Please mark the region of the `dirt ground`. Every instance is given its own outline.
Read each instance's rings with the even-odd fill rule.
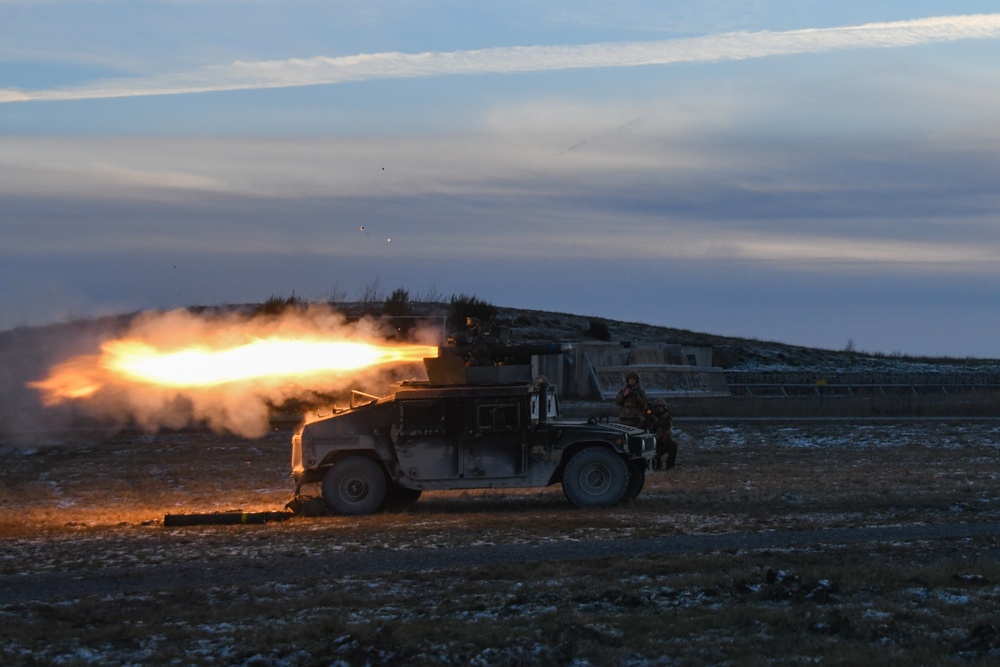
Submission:
[[[356,518],[304,517],[261,525],[163,527],[166,513],[281,510],[290,496],[288,431],[253,440],[196,432],[168,434],[68,435],[29,445],[0,445],[0,614],[7,632],[0,645],[2,664],[507,665],[868,664],[1000,664],[1000,420],[676,420],[680,453],[676,469],[651,475],[637,500],[608,510],[574,510],[557,487],[540,490],[427,493],[407,512]]]

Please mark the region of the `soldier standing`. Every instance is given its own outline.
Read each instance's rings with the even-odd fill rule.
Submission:
[[[647,397],[639,382],[639,377],[637,373],[631,371],[626,377],[626,386],[619,391],[614,402],[619,406],[619,421],[624,424],[641,428],[645,426],[643,422],[647,406]]]
[[[666,402],[663,398],[656,398],[653,404],[653,408],[646,413],[646,422],[647,430],[655,433],[657,446],[656,468],[670,469],[674,467],[677,453],[677,446],[672,437],[672,417],[667,409]],[[666,462],[662,460],[666,455]]]

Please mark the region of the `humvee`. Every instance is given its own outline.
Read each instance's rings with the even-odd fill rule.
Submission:
[[[354,392],[351,407],[308,417],[292,437],[292,474],[297,498],[304,484],[321,483],[323,500],[331,512],[342,515],[364,515],[387,509],[400,509],[416,501],[424,490],[533,487],[545,487],[560,483],[567,499],[576,507],[604,507],[637,497],[653,465],[656,449],[655,436],[640,429],[602,419],[560,420],[556,392],[545,380],[530,378],[530,366],[505,364],[469,366],[469,355],[456,348],[442,348],[439,358],[424,360],[430,380],[401,382],[387,395],[378,397]],[[517,354],[551,353],[560,349],[547,346],[520,346]],[[502,353],[509,360],[514,348],[505,348]]]

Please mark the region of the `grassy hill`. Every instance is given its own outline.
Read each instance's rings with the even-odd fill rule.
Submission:
[[[498,308],[498,317],[511,323],[517,340],[526,342],[594,340],[593,329],[606,327],[608,340],[625,341],[636,343],[666,343],[707,346],[734,351],[735,364],[725,366],[734,370],[758,371],[769,370],[796,370],[862,372],[1000,372],[1000,360],[944,357],[938,358],[875,354],[852,350],[827,350],[758,339],[732,337],[634,322],[627,322],[562,313],[511,308]]]
[[[816,377],[850,376],[851,383],[896,382],[893,378],[936,377],[959,378],[958,382],[1000,386],[1000,359],[930,358],[872,354],[851,350],[827,350],[754,339],[738,338],[634,322],[625,322],[575,314],[489,306],[495,322],[512,327],[512,342],[575,342],[601,340],[629,342],[712,346],[727,373],[756,374],[755,382],[774,382],[773,378],[798,373],[809,383]],[[76,356],[96,353],[102,341],[127,334],[135,313],[32,327],[21,327],[0,333],[0,432],[46,429],[55,421],[75,421],[73,408],[62,406],[69,419],[41,406],[39,394],[27,384],[44,377],[52,365]],[[286,308],[302,307],[301,301],[191,309],[209,319],[236,311],[276,317]],[[453,307],[446,303],[408,304],[407,315],[455,321]],[[373,311],[371,303],[338,304],[337,309],[354,318]],[[977,398],[977,414],[996,402],[992,390]],[[760,407],[745,405],[739,411],[758,411]],[[702,406],[701,410],[717,411],[715,404]]]

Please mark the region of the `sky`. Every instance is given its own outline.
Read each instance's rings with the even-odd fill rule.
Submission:
[[[518,2],[275,0],[0,0],[0,330],[138,310],[264,301],[273,296],[348,301],[373,290],[407,289],[411,299],[469,294],[501,306],[555,311],[818,347],[899,354],[1000,357],[1000,5],[981,1],[886,1]]]

